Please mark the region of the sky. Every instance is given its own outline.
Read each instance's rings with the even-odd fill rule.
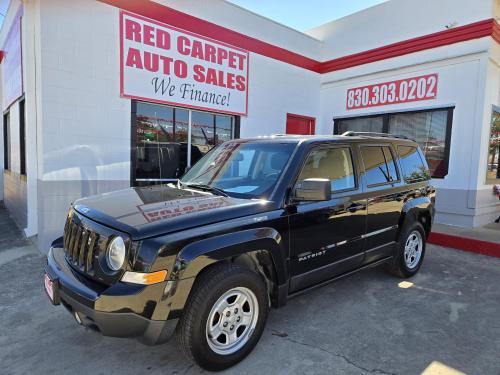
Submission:
[[[229,0],[240,6],[298,30],[303,31],[342,17],[386,1],[387,0],[283,0]],[[1,26],[10,0],[0,0],[0,28]]]
[[[7,11],[10,0],[0,0],[0,28],[3,23],[4,18]]]
[[[300,31],[304,31],[364,9],[384,2],[387,0],[229,0],[240,6]]]

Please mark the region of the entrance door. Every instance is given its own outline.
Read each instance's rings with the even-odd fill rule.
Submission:
[[[287,114],[286,130],[286,134],[309,135],[315,134],[315,118],[291,114]]]

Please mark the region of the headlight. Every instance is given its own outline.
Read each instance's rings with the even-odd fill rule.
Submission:
[[[116,271],[120,269],[123,265],[125,258],[126,249],[124,241],[121,236],[116,236],[109,244],[106,253],[106,260],[107,264],[111,270]]]

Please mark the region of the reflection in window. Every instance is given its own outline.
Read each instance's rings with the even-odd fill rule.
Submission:
[[[392,182],[398,180],[395,164],[390,151],[389,147],[371,146],[366,146],[361,148],[361,152],[365,169],[365,174],[367,182],[367,185],[374,185]]]
[[[420,146],[425,156],[433,177],[444,177],[447,173],[446,169],[445,154],[446,131],[448,111],[432,111],[430,112],[422,112],[407,114],[392,115],[389,119],[389,132],[393,134],[405,136],[416,141]]]
[[[489,141],[489,147],[487,171],[487,184],[493,184],[498,183],[498,179],[500,179],[500,170],[498,166],[500,157],[500,113],[494,110],[492,114],[491,125],[491,129]]]
[[[355,188],[355,181],[353,169],[353,165],[351,155],[349,148],[326,148],[313,151],[309,156],[298,180],[300,181],[311,178],[325,178],[331,180],[331,187],[332,191],[338,191]]]
[[[181,177],[186,170],[188,159],[188,144],[191,143],[191,165],[195,164],[203,155],[216,145],[232,139],[234,135],[234,117],[198,111],[192,111],[191,141],[188,139],[189,129],[189,110],[180,108],[142,102],[136,102],[135,145],[135,179],[137,185],[148,185],[156,183],[167,182]]]
[[[282,173],[296,145],[292,143],[284,143],[280,144],[265,142],[253,142],[244,141],[240,142],[228,142],[218,147],[207,155],[195,165],[182,177],[181,182],[185,184],[205,184],[222,189],[231,196],[246,198],[267,198],[275,186],[278,179]]]
[[[421,158],[416,147],[406,146],[398,146],[397,148],[401,164],[403,177],[405,182],[410,183],[426,180],[430,178],[429,172]]]
[[[370,132],[383,133],[383,119],[382,115],[377,117],[365,117],[352,119],[340,120],[338,133],[341,134],[348,131],[361,132]]]

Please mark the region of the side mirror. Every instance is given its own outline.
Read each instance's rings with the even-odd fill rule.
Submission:
[[[331,199],[331,185],[330,180],[326,179],[318,178],[309,178],[311,179],[306,179],[299,182],[295,185],[293,198],[297,201],[327,201]]]

